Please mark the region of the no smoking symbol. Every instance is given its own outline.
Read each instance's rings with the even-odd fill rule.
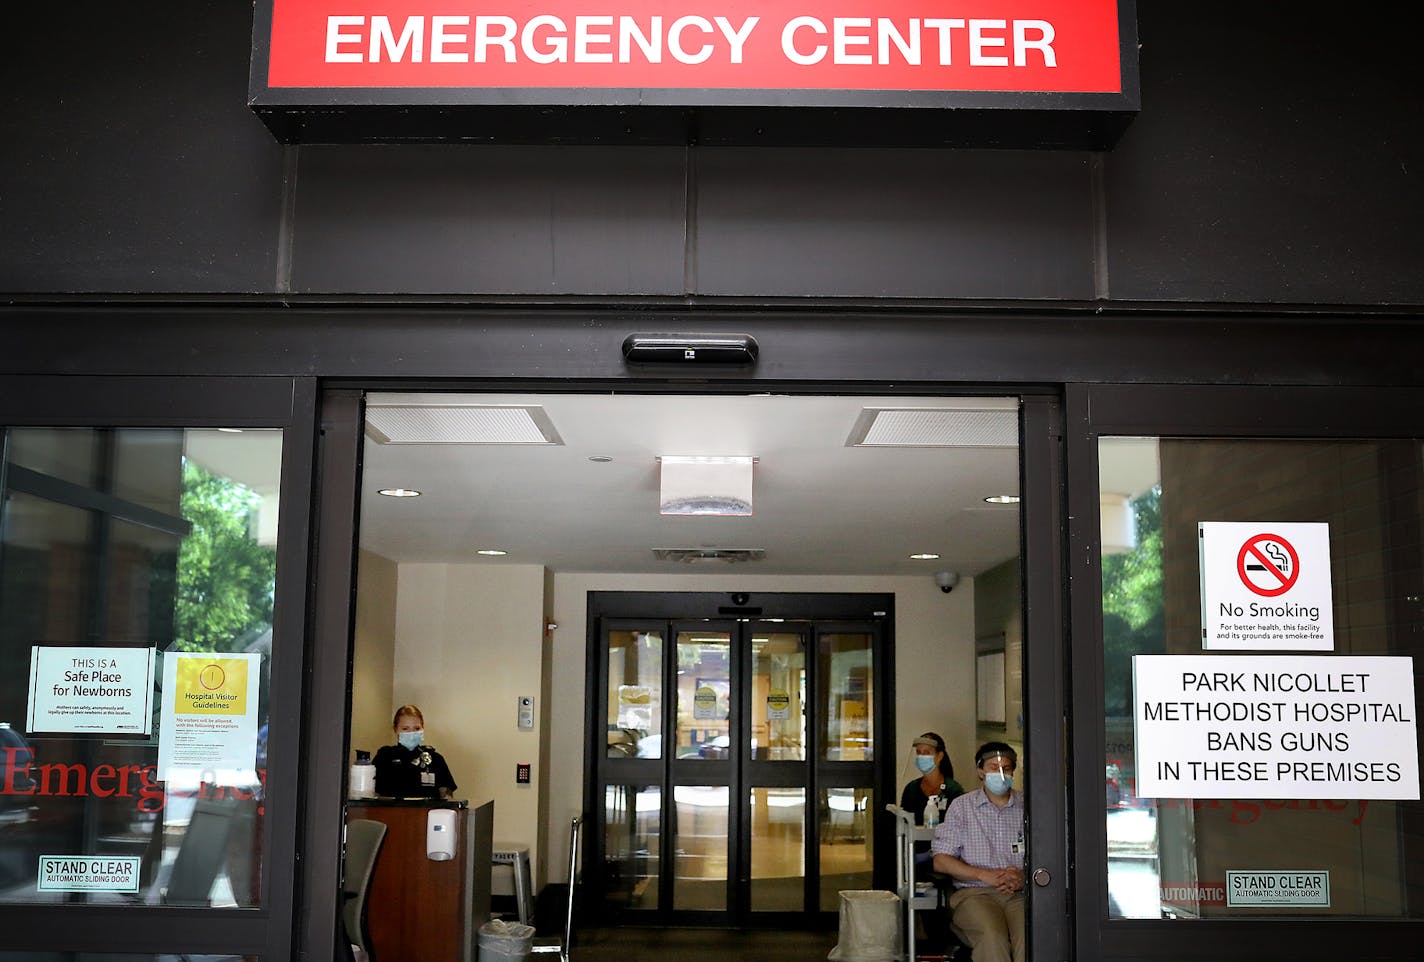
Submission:
[[[1237,570],[1242,583],[1252,592],[1262,596],[1271,597],[1282,595],[1293,587],[1299,576],[1299,557],[1291,543],[1278,535],[1263,533],[1248,539],[1237,554]]]

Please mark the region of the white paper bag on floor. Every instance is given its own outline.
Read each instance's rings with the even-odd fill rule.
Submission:
[[[895,893],[876,890],[846,890],[840,892],[838,944],[828,953],[828,959],[834,962],[895,962],[902,957],[901,915],[901,901]]]

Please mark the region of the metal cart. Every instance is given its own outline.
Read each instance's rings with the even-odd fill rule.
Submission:
[[[896,872],[895,879],[896,893],[901,899],[905,913],[905,962],[916,962],[916,937],[915,912],[921,910],[933,910],[939,907],[939,891],[930,884],[916,885],[914,867],[914,846],[916,841],[927,841],[933,839],[935,828],[916,826],[913,814],[891,803],[885,807],[896,819]]]

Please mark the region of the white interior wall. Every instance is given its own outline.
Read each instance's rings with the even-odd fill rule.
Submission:
[[[413,703],[423,709],[428,741],[444,755],[458,785],[457,797],[495,800],[494,840],[528,846],[533,864],[539,864],[541,769],[539,762],[542,733],[537,702],[535,729],[522,732],[517,726],[517,695],[539,696],[542,687],[545,572],[541,566],[492,564],[453,565],[412,563],[399,565],[393,704]],[[531,783],[516,785],[516,763],[532,765]],[[390,710],[382,707],[388,727]]]
[[[397,588],[398,567],[393,561],[363,550],[358,559],[357,604],[354,633],[350,743],[352,749],[364,749],[374,754],[379,747],[392,743],[391,713],[398,703],[392,700],[395,651]]]

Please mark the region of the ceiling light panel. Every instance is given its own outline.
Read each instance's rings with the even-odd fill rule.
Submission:
[[[966,447],[997,448],[1018,447],[1018,413],[1010,410],[890,409],[867,408],[862,411],[847,441],[847,446],[880,447]]]
[[[472,444],[559,445],[563,443],[543,408],[531,405],[390,405],[368,407],[366,421],[368,433],[380,444]]]

